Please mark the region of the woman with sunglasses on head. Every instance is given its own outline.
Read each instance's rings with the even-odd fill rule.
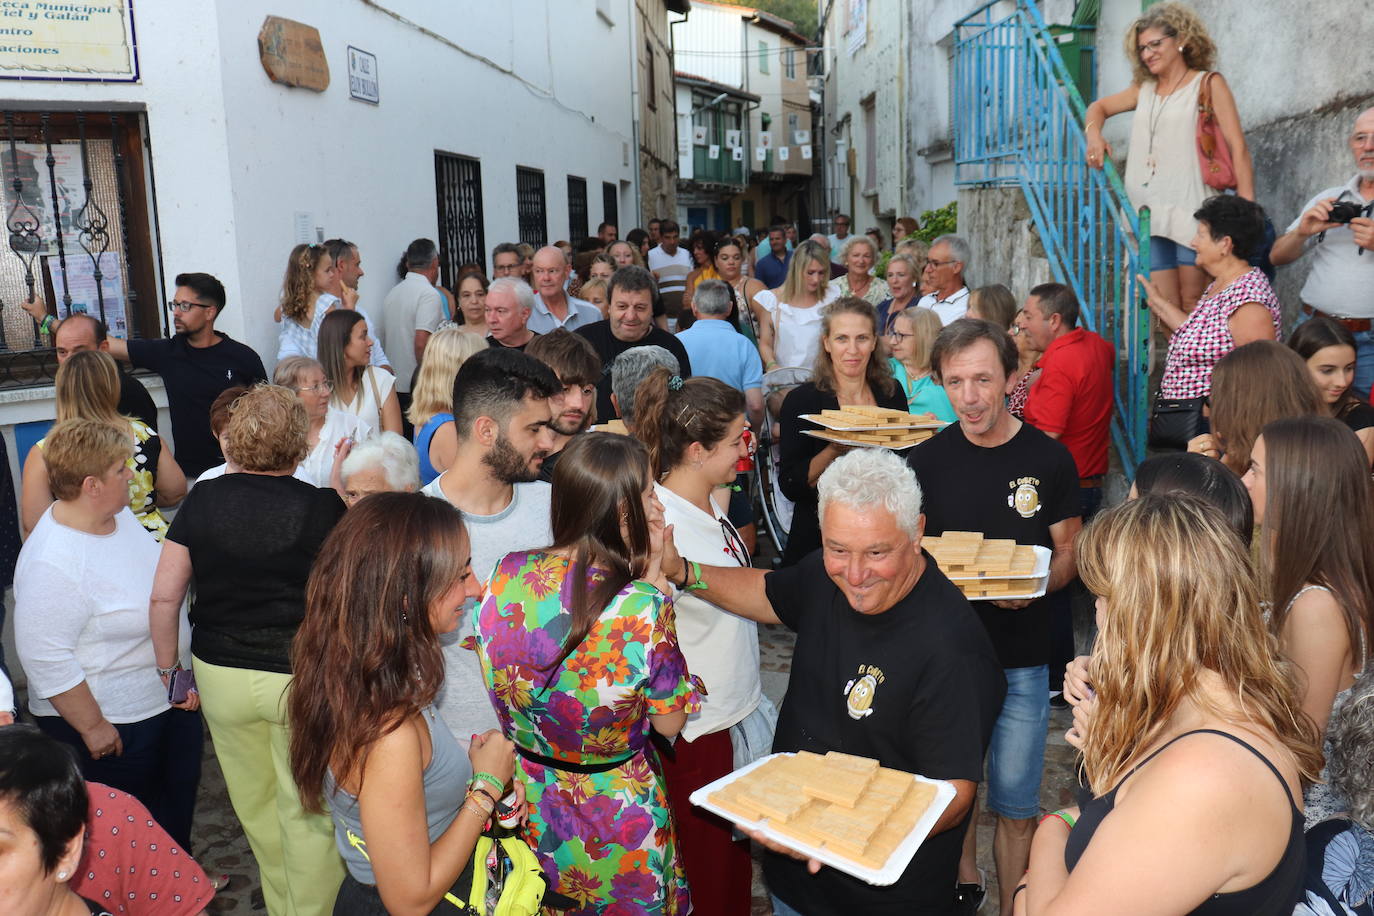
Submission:
[[[672,759],[663,761],[668,794],[677,818],[685,868],[697,911],[728,916],[749,916],[751,863],[747,843],[733,841],[729,824],[693,806],[687,798],[693,790],[731,772],[735,766],[735,743],[748,744],[749,730],[737,727],[758,710],[763,699],[759,674],[757,625],[753,622],[727,613],[694,592],[682,592],[675,603],[679,643],[690,671],[708,686],[699,712],[688,717]],[[684,380],[659,367],[639,386],[635,399],[635,433],[647,446],[666,525],[672,526],[677,551],[688,560],[715,566],[750,566],[749,553],[718,499],[735,480],[738,460],[747,457],[745,399],[739,390],[707,376]]]

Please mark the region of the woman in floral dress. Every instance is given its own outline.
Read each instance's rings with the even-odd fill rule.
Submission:
[[[517,744],[517,778],[524,782],[531,813],[524,836],[538,854],[552,888],[580,902],[574,916],[668,916],[690,912],[690,898],[676,846],[676,829],[649,737],[651,728],[671,740],[701,703],[678,646],[669,587],[659,568],[663,538],[663,508],[654,496],[646,452],[638,441],[614,434],[590,433],[573,440],[555,471],[551,517],[555,545],[546,549],[509,553],[496,568],[475,622],[479,659],[505,734]]]

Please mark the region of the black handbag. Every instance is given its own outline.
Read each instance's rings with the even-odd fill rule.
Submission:
[[[1148,443],[1151,448],[1162,449],[1185,450],[1190,440],[1208,431],[1209,425],[1201,412],[1206,398],[1202,397],[1186,398],[1167,398],[1161,395],[1156,398],[1150,418]]]

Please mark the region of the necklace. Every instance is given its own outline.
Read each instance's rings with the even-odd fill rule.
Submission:
[[[1189,71],[1185,68],[1184,73],[1165,96],[1163,102],[1159,103],[1158,83],[1155,91],[1151,93],[1151,106],[1147,117],[1149,133],[1149,145],[1147,153],[1146,164],[1150,174],[1143,184],[1147,188],[1157,171],[1158,162],[1154,152],[1155,137],[1157,126],[1170,102],[1177,93]]]

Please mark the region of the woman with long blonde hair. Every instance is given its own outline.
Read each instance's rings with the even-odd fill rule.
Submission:
[[[158,506],[175,506],[185,495],[188,486],[184,474],[158,433],[138,420],[119,414],[117,409],[120,387],[118,366],[105,351],[83,351],[74,354],[58,367],[55,383],[58,423],[72,419],[84,419],[102,422],[130,435],[134,452],[127,465],[134,474],[129,484],[129,506],[143,527],[160,541],[169,524],[159,511]],[[26,537],[54,500],[42,452],[43,439],[31,448],[25,461],[22,475],[21,526]]]
[[[758,344],[766,372],[781,367],[813,368],[819,348],[818,332],[823,307],[838,298],[838,292],[830,283],[830,261],[827,253],[818,243],[808,240],[795,248],[783,286],[776,289],[757,291],[749,303],[758,331]]]
[[[1097,598],[1098,637],[1088,672],[1094,696],[1075,707],[1075,726],[1066,737],[1080,749],[1087,784],[1080,807],[1054,812],[1043,818],[1034,839],[1028,875],[1013,897],[1016,914],[1101,913],[1107,900],[1112,914],[1233,914],[1287,916],[1301,895],[1305,865],[1301,790],[1322,768],[1314,727],[1303,713],[1290,673],[1264,620],[1247,547],[1218,510],[1188,495],[1150,493],[1105,511],[1084,532],[1076,546],[1080,576]]]
[[[419,459],[421,485],[427,485],[446,469],[456,454],[457,438],[452,411],[454,380],[459,369],[468,358],[489,347],[484,337],[459,328],[445,328],[435,333],[428,342],[420,368],[417,373],[407,417],[415,430],[414,441]]]

